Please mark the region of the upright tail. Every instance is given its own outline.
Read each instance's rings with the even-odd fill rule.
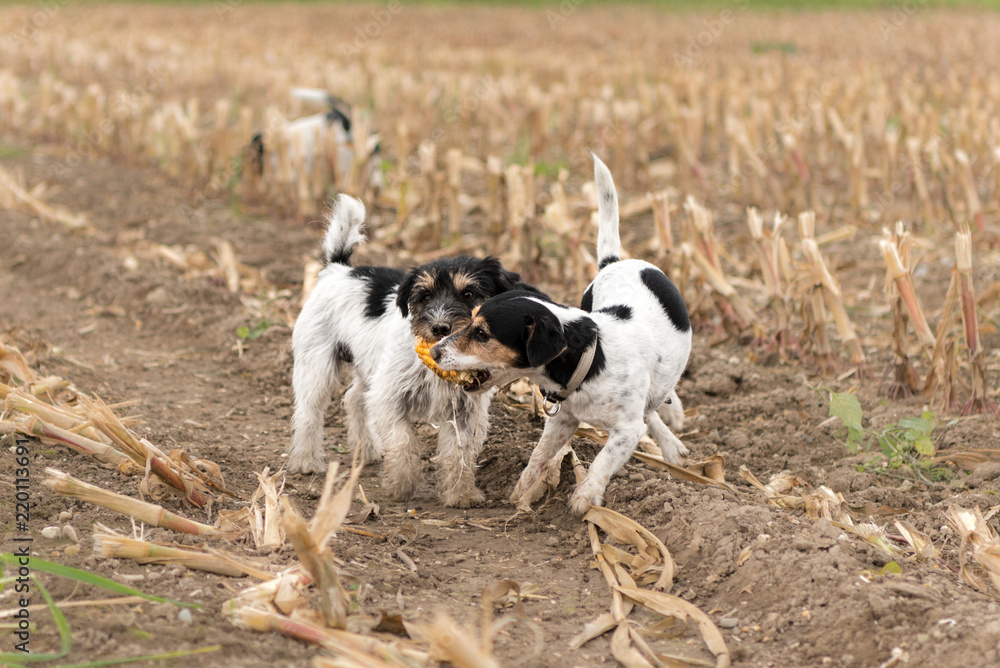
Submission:
[[[328,91],[316,88],[300,87],[292,87],[290,92],[292,96],[298,99],[324,105],[330,105],[334,98]]]
[[[597,249],[598,265],[600,269],[620,259],[621,246],[619,234],[619,215],[618,200],[612,176],[607,166],[598,158],[596,154],[592,154],[595,162],[595,180],[597,188],[599,223]]]
[[[348,266],[354,247],[365,240],[365,236],[361,231],[365,217],[365,207],[359,199],[341,193],[335,201],[328,218],[328,225],[323,244],[324,258],[328,264],[336,263]]]

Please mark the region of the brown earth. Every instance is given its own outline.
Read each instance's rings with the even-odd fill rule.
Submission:
[[[914,666],[989,666],[1000,662],[1000,611],[994,597],[966,587],[957,571],[957,538],[945,521],[948,505],[994,507],[1000,486],[1000,465],[989,463],[946,482],[927,484],[858,471],[862,457],[847,455],[833,428],[817,426],[827,418],[827,395],[813,387],[849,387],[828,379],[810,378],[796,366],[750,364],[746,346],[706,346],[709,333],[700,331],[680,395],[687,409],[698,409],[685,438],[695,458],[721,453],[738,494],[674,480],[639,463],[630,463],[609,486],[605,504],[643,523],[665,542],[679,565],[674,591],[725,623],[724,635],[737,666],[879,665],[900,647]],[[179,447],[220,464],[230,487],[245,495],[256,487],[255,471],[281,466],[291,411],[289,327],[278,323],[238,350],[236,328],[255,325],[259,307],[210,279],[185,278],[163,262],[142,260],[137,269],[126,269],[122,255],[138,239],[210,249],[216,236],[232,240],[239,258],[298,299],[303,256],[318,252],[317,227],[239,215],[220,201],[206,201],[190,216],[176,206],[186,195],[158,172],[100,161],[81,164],[51,200],[89,217],[97,232],[86,236],[18,212],[1,212],[0,329],[36,358],[43,373],[63,376],[112,402],[139,398],[140,432],[165,449]],[[516,515],[505,499],[541,430],[542,422],[496,408],[478,476],[488,504],[467,511],[442,508],[427,484],[408,505],[381,498],[377,464],[366,471],[361,484],[383,512],[365,526],[390,536],[406,523],[417,530],[405,549],[418,567],[413,574],[395,555],[402,539],[382,542],[346,533],[336,540],[345,570],[359,585],[361,612],[386,611],[422,621],[442,607],[462,620],[475,619],[481,589],[492,581],[511,579],[538,590],[525,606],[544,634],[545,651],[532,657],[530,632],[513,627],[496,649],[506,665],[551,666],[596,665],[612,661],[607,636],[570,653],[566,641],[610,604],[604,579],[592,568],[584,527],[565,507],[569,478],[535,515]],[[295,640],[236,629],[219,609],[245,582],[181,569],[98,559],[89,553],[94,522],[129,531],[128,521],[107,511],[55,497],[39,484],[45,466],[57,466],[95,484],[134,493],[135,482],[57,447],[35,447],[31,466],[35,554],[129,583],[145,591],[204,605],[186,625],[171,606],[142,605],[67,610],[74,643],[71,660],[80,661],[222,644],[225,653],[186,658],[175,665],[304,666],[317,650]],[[923,563],[900,559],[902,575],[877,575],[891,557],[828,522],[768,506],[735,472],[743,464],[763,480],[786,468],[812,485],[826,484],[856,506],[899,508],[908,522],[931,537],[943,558]],[[943,420],[935,435],[939,446],[995,446],[999,433],[994,418]],[[920,413],[920,404],[879,399],[874,381],[858,390],[872,424]],[[23,150],[0,165],[23,168],[28,183],[49,180],[60,158],[40,148]],[[70,509],[83,552],[66,556],[67,542],[42,539],[39,530]],[[0,463],[4,551],[10,551],[13,461],[6,441]],[[299,508],[311,512],[323,482],[315,476],[291,476],[288,489]],[[331,455],[345,461],[343,412],[331,408],[327,432]],[[104,593],[46,576],[56,600],[95,598]],[[58,645],[53,626],[39,616],[31,647],[37,652]],[[673,643],[672,651],[710,659],[693,629]],[[292,552],[259,553],[244,544],[228,548],[276,566],[290,561]],[[597,452],[593,443],[577,438],[575,448],[586,461]],[[753,554],[739,567],[736,558],[749,546]],[[562,286],[546,285],[554,294],[569,298]]]

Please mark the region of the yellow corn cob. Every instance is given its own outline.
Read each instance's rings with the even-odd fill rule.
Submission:
[[[442,370],[433,359],[430,354],[431,342],[418,338],[415,349],[420,360],[439,377],[449,382],[459,384],[465,384],[470,382],[474,379],[474,375],[470,372],[466,371]]]

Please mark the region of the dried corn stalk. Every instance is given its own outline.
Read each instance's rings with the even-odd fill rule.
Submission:
[[[91,503],[131,517],[151,526],[162,527],[175,531],[197,535],[216,535],[220,532],[213,527],[196,522],[168,511],[160,506],[102,489],[85,482],[56,469],[46,468],[46,477],[42,483],[51,490],[59,494]]]
[[[1000,591],[1000,539],[987,524],[979,507],[970,510],[953,507],[948,510],[948,521],[957,532],[961,540],[959,551],[960,570],[963,580],[980,591],[986,591],[987,587],[980,577],[985,575],[996,590]],[[978,569],[969,563],[968,555],[971,551],[973,564],[978,565]]]
[[[748,207],[747,212],[748,225],[759,256],[769,305],[775,313],[776,323],[768,348],[776,350],[783,360],[787,359],[788,348],[798,344],[791,329],[790,314],[791,299],[785,290],[787,271],[782,271],[781,251],[783,242],[780,236],[780,229],[786,218],[779,213],[775,214],[773,229],[765,229],[761,215],[755,207]]]
[[[972,247],[970,230],[966,227],[956,234],[955,246],[956,250],[956,265],[966,346],[970,372],[971,397],[962,410],[963,415],[985,412],[991,412],[1000,416],[1000,410],[989,396],[982,347],[980,343],[975,293],[972,280]]]
[[[888,395],[893,398],[907,398],[918,391],[920,380],[918,372],[911,362],[907,349],[906,335],[907,315],[902,298],[894,280],[886,280],[885,292],[891,301],[893,323],[892,342],[894,361],[894,379],[888,390]],[[896,247],[901,266],[910,267],[911,236],[902,221],[898,221],[892,234],[887,240]]]

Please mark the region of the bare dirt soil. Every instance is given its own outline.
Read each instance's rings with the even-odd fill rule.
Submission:
[[[847,455],[832,426],[818,427],[828,416],[827,394],[813,387],[847,388],[850,381],[810,378],[797,366],[750,364],[747,346],[707,346],[709,332],[700,332],[680,393],[686,408],[697,410],[684,435],[695,459],[721,453],[737,493],[681,482],[633,460],[609,486],[605,504],[641,522],[665,542],[679,565],[674,591],[720,620],[736,666],[878,666],[900,647],[912,666],[991,666],[1000,662],[1000,610],[994,597],[971,589],[959,577],[955,533],[946,526],[946,507],[995,507],[1000,486],[1000,464],[988,463],[948,481],[929,484],[858,471],[860,457]],[[48,373],[60,375],[110,401],[138,400],[139,431],[165,449],[179,447],[220,464],[230,487],[246,496],[257,487],[255,472],[281,466],[291,411],[289,328],[280,322],[238,348],[237,328],[256,324],[250,307],[218,281],[184,277],[164,261],[144,260],[129,270],[122,255],[138,240],[211,249],[215,237],[230,239],[240,259],[298,298],[304,256],[318,254],[318,226],[239,215],[222,201],[204,201],[192,214],[176,206],[188,196],[157,171],[99,161],[82,163],[50,200],[89,217],[97,232],[87,236],[18,212],[0,212],[0,328]],[[544,652],[533,656],[531,634],[515,628],[498,641],[497,652],[506,665],[589,666],[613,661],[606,636],[570,653],[566,641],[609,605],[609,591],[592,564],[584,526],[565,506],[569,479],[531,515],[516,515],[507,496],[541,431],[542,422],[495,407],[492,427],[477,476],[488,504],[467,511],[442,508],[427,484],[410,504],[393,503],[381,497],[377,464],[366,471],[361,484],[382,510],[364,526],[387,540],[344,534],[336,547],[345,571],[359,586],[359,610],[376,614],[383,610],[421,621],[442,607],[463,620],[475,618],[484,585],[507,578],[538,589],[525,606],[544,634]],[[35,446],[32,460],[33,530],[37,555],[125,581],[145,591],[204,604],[186,624],[171,606],[142,605],[66,610],[74,632],[71,659],[78,661],[222,644],[225,652],[186,659],[176,665],[304,666],[316,649],[278,635],[236,629],[219,609],[244,582],[183,569],[101,560],[90,554],[94,522],[129,531],[122,516],[54,496],[39,484],[45,466],[57,466],[95,484],[132,493],[135,482],[63,449]],[[895,511],[933,540],[943,557],[925,562],[900,560],[902,575],[878,575],[891,557],[828,522],[772,507],[736,474],[742,464],[763,480],[782,470],[844,494],[851,507]],[[935,434],[939,446],[983,447],[998,443],[997,421],[980,417],[944,422]],[[921,405],[878,398],[875,383],[867,383],[858,391],[872,425],[919,413]],[[1,160],[5,168],[21,167],[30,183],[49,180],[60,159],[41,148],[18,147],[24,151]],[[44,540],[38,532],[65,510],[71,511],[82,549],[76,557],[65,554],[66,540]],[[10,551],[13,462],[5,440],[0,465],[4,551]],[[288,487],[299,509],[310,513],[323,484],[317,476],[291,476]],[[329,455],[345,462],[343,414],[336,404],[328,416]],[[101,593],[55,578],[45,578],[57,600],[92,598]],[[690,630],[673,643],[687,655],[710,659],[695,631]],[[228,548],[274,566],[292,559],[291,551],[261,554],[243,544]],[[52,624],[40,620],[31,645],[37,651],[58,645]],[[587,461],[597,452],[592,442],[577,438],[575,449]],[[402,543],[418,569],[412,573],[395,554]],[[560,285],[543,285],[557,296],[573,299]],[[434,428],[426,427],[421,435],[429,444]]]

